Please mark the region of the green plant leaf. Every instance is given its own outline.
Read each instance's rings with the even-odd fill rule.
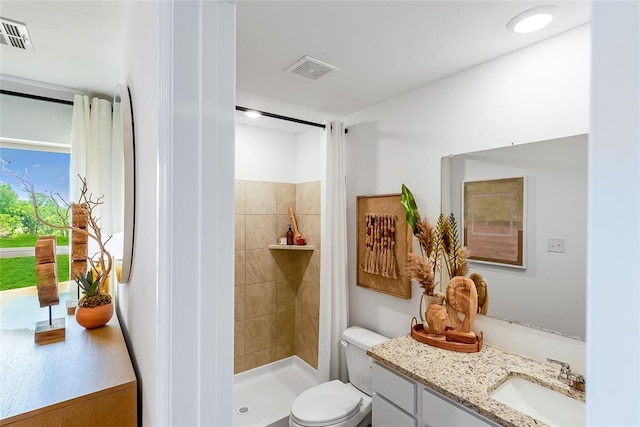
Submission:
[[[98,288],[102,275],[100,274],[96,276],[94,281],[93,276],[91,270],[86,273],[86,277],[81,275],[77,276],[75,280],[78,284],[82,290],[85,295],[89,296],[93,296],[97,294]]]
[[[419,216],[419,212],[413,195],[409,189],[407,188],[405,184],[402,184],[401,203],[405,211],[407,223],[411,226],[414,236],[418,233],[417,225]]]

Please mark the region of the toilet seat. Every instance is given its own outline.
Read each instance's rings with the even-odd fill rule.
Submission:
[[[352,417],[359,412],[360,404],[362,400],[362,395],[355,390],[351,385],[345,384],[338,380],[335,380],[315,386],[302,393],[294,402],[291,408],[291,417],[296,424],[310,427],[323,426],[340,423]]]

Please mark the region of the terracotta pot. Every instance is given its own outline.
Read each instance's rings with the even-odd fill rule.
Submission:
[[[113,302],[108,304],[96,307],[76,307],[75,317],[78,324],[88,329],[98,328],[104,326],[111,318],[113,314]]]

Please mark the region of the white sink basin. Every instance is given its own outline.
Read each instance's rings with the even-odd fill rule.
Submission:
[[[518,377],[510,377],[507,381],[490,394],[492,398],[501,402],[514,409],[526,414],[551,426],[585,426],[585,403],[540,385]]]

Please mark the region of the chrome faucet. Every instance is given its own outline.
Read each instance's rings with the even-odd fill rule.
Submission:
[[[556,360],[547,357],[547,361],[553,363],[561,365],[560,372],[557,379],[571,387],[581,391],[585,391],[585,377],[582,375],[573,373],[570,368],[570,366],[568,363]]]

